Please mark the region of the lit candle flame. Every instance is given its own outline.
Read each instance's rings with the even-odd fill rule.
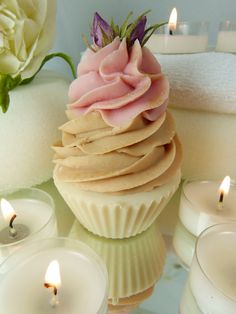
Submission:
[[[221,209],[223,208],[223,204],[224,196],[228,194],[229,193],[230,185],[230,181],[231,181],[229,176],[226,176],[222,182],[219,188],[219,192],[220,196],[219,197],[218,208]]]
[[[176,30],[177,20],[177,12],[176,8],[173,8],[171,12],[168,24],[169,30],[172,31]]]
[[[59,264],[57,260],[53,260],[48,266],[45,276],[45,283],[46,283],[53,287],[59,288],[61,285],[61,281],[60,268]]]
[[[4,219],[8,222],[12,219],[12,217],[16,216],[16,213],[12,206],[6,199],[2,198],[1,201],[1,208]]]
[[[223,195],[227,195],[229,191],[230,187],[230,182],[231,180],[229,176],[226,176],[222,182],[219,189],[219,192],[225,194]]]

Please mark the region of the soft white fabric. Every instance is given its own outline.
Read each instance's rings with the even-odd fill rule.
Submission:
[[[53,151],[50,146],[61,136],[57,128],[66,121],[65,112],[66,105],[68,101],[67,95],[69,86],[69,81],[59,74],[54,72],[45,71],[41,71],[34,81],[27,85],[18,87],[10,92],[10,106],[8,111],[4,114],[0,111],[0,192],[10,191],[25,187],[29,187],[47,180],[51,177],[53,165],[52,160]]]
[[[170,82],[171,89],[170,96],[170,107],[197,110],[202,110],[211,112],[230,113],[236,114],[236,54],[225,53],[207,52],[207,53],[168,55],[155,55],[162,67],[163,72],[167,75]]]

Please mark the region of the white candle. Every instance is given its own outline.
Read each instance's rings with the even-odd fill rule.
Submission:
[[[208,24],[204,22],[177,22],[177,12],[175,8],[174,8],[171,13],[168,25],[164,27],[157,30],[160,33],[155,33],[151,36],[146,45],[153,53],[173,54],[182,53],[194,53],[206,51],[208,46]]]
[[[218,34],[216,47],[216,51],[225,52],[229,52],[236,53],[236,22],[226,21],[225,22],[221,22],[220,25]]]
[[[210,226],[216,224],[229,221],[236,220],[236,186],[231,184],[230,190],[228,195],[224,197],[224,204],[223,209],[219,210],[218,206],[220,181],[194,181],[190,182],[186,181],[184,184],[180,201],[180,207],[179,216],[180,220],[187,230],[194,235],[197,236],[205,229]]]
[[[25,189],[9,196],[9,203],[15,211],[17,216],[12,224],[20,227],[19,236],[13,237],[12,238],[8,232],[9,228],[9,220],[11,219],[4,218],[3,209],[0,212],[0,264],[7,256],[26,242],[38,238],[44,238],[58,235],[57,234],[57,227],[54,209],[54,203],[51,197],[46,193],[37,189]],[[23,227],[23,234],[21,234],[21,227]],[[26,235],[24,233],[26,229]]]
[[[218,34],[217,42],[216,47],[216,51],[225,52],[231,52],[235,53],[236,51],[236,31],[220,31]]]
[[[52,238],[30,243],[10,256],[0,267],[0,295],[1,313],[8,314],[14,314],[18,312],[26,314],[90,314],[105,314],[107,307],[107,275],[105,267],[101,260],[91,249],[81,242],[64,238]],[[58,303],[52,305],[52,291],[44,287],[46,270],[50,262],[55,259],[59,262],[60,268],[61,284],[57,286]]]
[[[236,238],[236,223],[221,224],[216,225],[204,231],[197,242],[195,255],[192,263],[187,286],[180,306],[181,314],[197,313],[212,314],[236,314],[236,252],[235,248]]]
[[[153,53],[171,54],[196,53],[206,51],[208,46],[208,35],[186,35],[176,34],[172,35],[166,34],[153,34],[148,41],[146,45]]]

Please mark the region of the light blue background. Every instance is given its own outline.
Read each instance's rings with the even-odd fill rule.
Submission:
[[[78,63],[81,51],[86,49],[81,37],[82,33],[88,36],[93,14],[97,10],[105,19],[109,20],[112,16],[118,24],[124,19],[129,11],[134,11],[134,16],[139,14],[148,9],[153,10],[148,16],[148,20],[150,24],[157,22],[168,20],[171,9],[175,6],[178,11],[179,21],[210,21],[209,40],[209,46],[215,45],[219,22],[227,19],[236,21],[236,0],[174,0],[84,0],[58,0],[57,19],[57,32],[53,51],[62,51],[72,56],[75,63]],[[67,73],[70,73],[62,61],[52,61],[48,67]]]

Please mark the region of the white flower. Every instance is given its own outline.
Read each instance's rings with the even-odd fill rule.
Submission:
[[[0,0],[0,74],[9,74],[14,77],[20,74],[22,78],[27,78],[32,76],[37,71],[50,48],[52,47],[55,30],[56,0]]]

